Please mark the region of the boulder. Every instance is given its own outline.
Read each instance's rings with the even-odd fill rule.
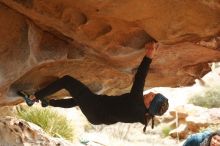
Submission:
[[[180,125],[179,126],[179,127],[170,131],[169,134],[171,137],[176,138],[178,137],[179,139],[183,139],[187,137],[188,132],[188,128],[187,125],[183,124],[182,124]]]
[[[187,131],[189,132],[184,134],[192,133],[196,133],[200,131],[200,130],[208,127],[209,126],[216,126],[220,124],[220,109],[218,108],[213,108],[209,109],[202,107],[197,106],[190,104],[184,104],[186,105],[182,105],[175,108],[175,110],[172,110],[169,112],[171,117],[172,115],[174,119],[173,121],[167,121],[166,123],[171,126],[170,127],[174,128],[171,133],[170,135],[173,137],[176,137],[175,134],[178,130],[183,131],[181,130],[186,128],[183,128],[183,127],[187,126],[186,127]],[[177,115],[182,115],[182,112],[184,116],[180,116],[180,118],[178,118],[178,123],[176,123],[176,114],[173,113],[177,112]],[[177,128],[174,126],[178,125],[178,127]],[[181,125],[184,125],[186,125],[184,126],[182,126]],[[184,136],[183,137],[184,139]]]
[[[16,94],[16,90],[24,90],[30,94],[54,81],[54,80],[67,74],[72,76],[84,83],[95,93],[112,95],[125,93],[129,91],[132,84],[132,80],[136,70],[145,53],[145,44],[155,38],[160,44],[159,49],[151,65],[145,86],[146,88],[157,87],[171,87],[188,86],[193,84],[195,80],[200,78],[210,71],[208,63],[220,60],[220,54],[219,50],[220,42],[219,36],[220,28],[220,5],[218,1],[210,1],[192,0],[179,1],[170,0],[166,1],[160,0],[156,2],[151,0],[95,1],[49,0],[40,1],[36,0],[0,0],[0,36],[2,36],[0,42],[0,106],[17,104],[23,101]],[[65,91],[61,91],[54,95],[53,98],[61,98],[69,94]]]
[[[0,136],[1,142],[0,140],[0,145],[5,146],[10,146],[14,145],[19,146],[33,145],[37,146],[46,145],[48,145],[71,146],[75,145],[65,140],[60,138],[56,138],[52,137],[47,134],[38,126],[32,123],[27,122],[23,120],[15,118],[16,117],[5,116],[7,117],[1,117],[0,120]]]

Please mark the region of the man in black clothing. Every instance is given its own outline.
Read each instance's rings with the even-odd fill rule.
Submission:
[[[152,119],[152,127],[153,125],[153,117],[156,115],[162,115],[167,111],[168,107],[168,99],[161,94],[156,94],[151,92],[143,96],[143,92],[145,81],[149,68],[151,62],[158,45],[153,42],[146,45],[146,54],[143,59],[139,66],[135,76],[133,85],[130,92],[118,96],[98,95],[91,92],[89,88],[79,81],[72,77],[67,75],[57,80],[46,87],[38,91],[34,95],[37,100],[41,100],[45,103],[44,98],[62,89],[66,89],[70,94],[73,98],[66,99],[62,99],[56,100],[52,99],[48,101],[48,105],[56,107],[70,108],[78,105],[83,113],[92,124],[113,124],[117,122],[121,122],[130,123],[139,122],[145,125],[144,132],[150,119]],[[47,106],[47,103],[42,106]]]

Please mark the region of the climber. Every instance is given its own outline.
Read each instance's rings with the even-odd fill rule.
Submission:
[[[83,113],[92,124],[112,124],[117,122],[121,122],[130,123],[139,122],[145,125],[144,132],[148,123],[152,118],[152,129],[154,125],[154,115],[162,116],[167,110],[169,105],[166,97],[159,93],[155,93],[151,92],[143,96],[143,90],[145,82],[145,79],[147,75],[151,61],[159,44],[153,41],[145,45],[146,49],[146,53],[136,72],[134,80],[133,85],[130,92],[120,95],[116,96],[100,95],[94,94],[89,88],[79,81],[72,77],[68,75],[64,76],[61,78],[50,84],[46,87],[38,91],[33,95],[36,99],[30,101],[29,105],[31,106],[35,100],[41,100],[43,107],[50,105],[56,107],[70,108],[78,105]],[[73,98],[55,100],[55,99],[48,100],[44,97],[46,97],[62,89],[66,89],[70,94]],[[18,92],[18,94],[28,99],[30,95],[23,92]]]
[[[193,134],[189,136],[183,145],[184,146],[220,146],[220,130],[214,131],[216,132],[211,132],[210,130],[206,130],[206,131],[199,133]]]

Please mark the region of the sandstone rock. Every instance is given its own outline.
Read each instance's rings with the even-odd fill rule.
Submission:
[[[208,114],[209,112],[209,119],[210,117],[209,121],[212,123],[210,124],[217,125],[215,124],[220,124],[220,109],[218,108],[211,108],[213,109],[209,109]]]
[[[16,111],[16,106],[2,106],[4,107],[0,107],[0,117],[10,116],[15,117],[16,113],[15,115]]]
[[[204,75],[211,69],[207,63],[220,60],[219,43],[212,43],[214,39],[218,41],[220,29],[220,15],[219,2],[195,0],[177,1],[170,0],[153,2],[149,0],[135,0],[115,1],[111,0],[105,1],[90,1],[55,0],[51,1],[47,0],[42,1],[34,0],[23,1],[19,0],[0,0],[0,34],[1,38],[0,43],[0,106],[19,103],[23,101],[15,95],[16,90],[23,90],[32,93],[60,77],[66,74],[71,75],[88,85],[91,90],[97,93],[104,93],[112,95],[124,93],[129,91],[135,71],[145,52],[144,45],[153,38],[157,39],[161,44],[151,66],[145,87],[148,88],[160,86],[178,87],[192,85],[196,79],[200,79]],[[62,90],[53,97],[62,97],[68,94]]]
[[[171,115],[175,116],[177,114],[174,112],[178,111],[176,112],[180,112],[180,116],[182,116],[182,118],[185,118],[189,115],[194,115],[199,113],[197,112],[204,112],[208,110],[208,109],[203,107],[192,105],[194,104],[183,104],[185,105],[180,105],[176,107],[172,110],[170,112]]]
[[[186,121],[189,129],[190,131],[197,132],[201,129],[199,128],[204,128],[208,127],[209,123],[208,122],[207,116],[200,117],[202,116],[197,117],[193,116],[188,116],[190,117],[187,117]]]
[[[218,108],[207,109],[207,108],[197,106],[190,104],[186,104],[184,105],[178,106],[174,109],[169,112],[170,113],[170,117],[166,115],[165,117],[169,117],[169,119],[172,119],[173,116],[173,120],[169,121],[170,120],[163,120],[163,124],[164,123],[168,124],[171,128],[174,128],[171,133],[172,135],[170,136],[175,137],[177,137],[175,135],[180,129],[184,129],[183,126],[176,128],[176,125],[185,125],[189,133],[194,133],[198,132],[203,128],[207,128],[208,126],[215,125],[219,125],[220,123],[220,109]],[[179,117],[177,122],[176,120],[176,113],[174,112],[177,112],[178,117]],[[185,139],[185,135],[181,137]]]
[[[174,117],[175,118],[181,119],[185,119],[188,115],[188,114],[184,112],[186,111],[181,111],[175,110],[174,111],[170,111],[170,115]]]
[[[172,121],[175,120],[175,117],[170,114],[166,114],[161,117],[159,118],[161,118],[161,122],[167,123]]]
[[[220,112],[219,108],[215,108],[211,109],[206,109],[196,112],[198,113],[187,117],[186,120],[189,130],[193,131],[194,132],[198,132],[200,128],[205,128],[209,126],[210,125],[215,125],[220,124]]]
[[[53,146],[57,145],[62,146],[69,146],[74,145],[69,142],[63,139],[55,138],[53,138],[46,134],[41,128],[36,125],[25,121],[20,119],[15,119],[17,118],[6,116],[8,117],[1,117],[0,120],[0,136],[1,142],[0,140],[0,145],[5,146],[10,146],[14,145],[19,146],[25,146],[29,145],[40,146],[44,145],[45,146]]]
[[[174,138],[180,137],[178,138],[183,139],[187,137],[188,131],[187,125],[183,124],[179,125],[179,127],[169,132],[169,135]]]

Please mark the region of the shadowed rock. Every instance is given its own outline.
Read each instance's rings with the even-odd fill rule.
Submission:
[[[49,1],[27,0],[23,1],[19,0],[0,0],[0,34],[1,38],[0,43],[0,105],[18,104],[22,100],[15,95],[15,91],[19,89],[32,93],[48,84],[61,76],[68,74],[78,79],[90,87],[94,92],[112,95],[126,92],[130,89],[134,72],[145,53],[144,45],[154,38],[160,42],[160,47],[151,65],[146,84],[146,88],[161,86],[175,87],[192,85],[196,79],[199,79],[210,71],[208,63],[220,60],[220,55],[219,51],[220,45],[219,41],[220,33],[220,6],[219,2],[195,1],[188,0],[184,1],[173,1],[173,0],[153,2],[149,0],[142,0],[138,1],[134,0],[117,1],[82,1],[60,0]],[[60,98],[68,93],[62,92],[57,94]]]

